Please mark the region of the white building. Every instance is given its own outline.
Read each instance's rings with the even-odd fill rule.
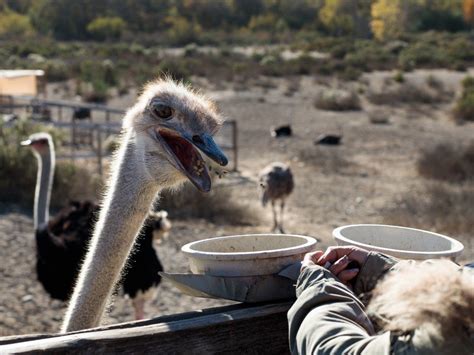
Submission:
[[[25,96],[36,96],[40,92],[42,92],[42,82],[41,77],[45,76],[43,70],[0,70],[0,95]]]

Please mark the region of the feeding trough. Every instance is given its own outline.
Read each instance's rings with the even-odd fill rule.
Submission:
[[[351,245],[363,248],[367,250],[381,252],[398,258],[420,260],[436,258],[450,258],[454,259],[461,254],[464,248],[462,243],[454,239],[444,235],[423,230],[398,226],[369,224],[358,224],[342,226],[333,230],[333,236],[339,245]]]
[[[295,298],[295,290],[294,283],[299,273],[301,261],[306,253],[313,250],[317,242],[314,238],[300,235],[278,234],[250,234],[213,238],[197,241],[184,245],[182,250],[189,260],[191,274],[159,273],[166,279],[172,283],[183,293],[197,297],[203,297],[220,298],[242,302],[258,302],[289,299]]]
[[[193,242],[183,246],[182,250],[189,258],[191,272],[195,274],[202,274],[214,276],[251,276],[276,274],[289,265],[301,261],[306,253],[313,250],[317,241],[311,237],[287,234],[251,234],[247,235],[241,235],[212,238]]]

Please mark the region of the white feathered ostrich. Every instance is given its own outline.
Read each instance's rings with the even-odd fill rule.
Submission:
[[[93,231],[93,227],[98,215],[99,206],[90,201],[71,201],[67,207],[60,210],[53,218],[49,219],[49,206],[55,167],[55,151],[52,137],[47,133],[40,132],[31,135],[22,145],[30,147],[38,160],[38,168],[34,207],[34,218],[37,260],[36,265],[37,278],[51,298],[67,301],[70,297]],[[135,311],[135,318],[141,320],[144,316],[144,307],[146,299],[150,297],[162,279],[158,273],[164,270],[153,246],[153,241],[158,240],[166,234],[171,227],[166,211],[150,213],[137,241],[134,252],[129,259],[127,271],[123,276],[121,282],[124,293],[130,297]]]
[[[106,193],[88,252],[66,314],[62,329],[63,332],[76,330],[98,326],[109,298],[119,277],[129,253],[147,215],[149,209],[160,190],[176,186],[187,180],[191,181],[199,190],[207,192],[211,187],[211,180],[205,163],[198,149],[222,166],[227,165],[227,158],[215,143],[212,136],[221,125],[221,120],[213,103],[198,93],[183,85],[166,79],[160,79],[147,85],[136,103],[127,113],[124,119],[121,143],[114,159]]]
[[[283,223],[283,215],[286,198],[292,193],[294,186],[293,174],[289,166],[286,164],[278,162],[274,162],[262,169],[259,174],[259,184],[261,188],[261,199],[263,207],[265,207],[269,200],[272,206],[273,218],[273,231],[277,230],[284,234]],[[280,200],[280,218],[278,221],[275,205]]]

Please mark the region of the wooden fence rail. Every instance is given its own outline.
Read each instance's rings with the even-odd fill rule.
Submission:
[[[286,314],[292,302],[265,304],[241,304],[155,318],[144,321],[125,323],[65,334],[53,334],[14,336],[0,338],[0,353],[24,353],[33,354],[43,352],[58,354],[134,353],[167,354],[215,354],[220,353],[243,354],[289,354],[288,339],[288,330]]]

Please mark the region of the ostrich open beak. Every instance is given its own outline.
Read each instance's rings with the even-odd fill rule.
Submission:
[[[228,159],[215,142],[210,134],[195,135],[190,137],[185,133],[183,134],[171,129],[160,127],[153,130],[155,136],[157,140],[162,146],[167,153],[173,166],[184,174],[200,191],[207,192],[211,190],[211,179],[205,163],[198,149],[200,150],[211,159],[220,165],[224,166],[228,163]]]

